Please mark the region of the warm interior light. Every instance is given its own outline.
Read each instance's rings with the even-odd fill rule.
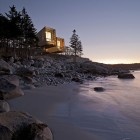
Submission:
[[[51,41],[52,37],[51,36],[51,32],[46,31],[45,33],[46,35],[46,41]]]
[[[57,42],[57,46],[59,50],[60,48],[61,44],[60,46],[61,43],[58,39]]]

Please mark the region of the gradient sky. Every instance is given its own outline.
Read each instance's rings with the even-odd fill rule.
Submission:
[[[76,29],[77,33],[82,41],[84,57],[87,57],[94,61],[106,63],[140,63],[140,0],[0,0],[0,13],[4,13],[9,11],[9,6],[15,5],[18,10],[22,10],[23,7],[25,7],[32,20],[37,31],[41,30],[45,26],[51,27],[56,29],[57,36],[64,38],[66,46],[69,46],[70,37],[71,37],[73,29]]]

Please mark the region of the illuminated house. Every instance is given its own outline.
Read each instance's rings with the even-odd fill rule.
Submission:
[[[56,37],[56,30],[52,28],[46,27],[45,27],[37,33],[38,39],[39,37],[39,41],[38,45],[46,52],[51,53],[59,53],[64,51],[64,39],[62,38]]]

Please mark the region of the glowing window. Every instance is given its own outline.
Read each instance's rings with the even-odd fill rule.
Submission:
[[[57,40],[57,47],[60,48],[60,44],[61,44],[59,40]]]
[[[46,41],[51,41],[51,32],[46,32]]]

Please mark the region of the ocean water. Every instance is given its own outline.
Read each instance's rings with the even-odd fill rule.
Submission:
[[[79,89],[77,88],[73,89],[76,91],[77,89],[78,96],[73,97],[70,102],[69,113],[71,123],[72,123],[80,128],[86,132],[87,133],[96,136],[97,140],[140,140],[140,71],[137,71],[133,73],[135,77],[135,79],[125,80],[119,79],[115,76],[112,76],[104,78],[99,78],[95,81],[87,81],[84,85],[80,85]],[[93,88],[98,86],[102,87],[106,90],[103,92],[95,92]],[[93,138],[89,138],[89,140],[91,139]]]

